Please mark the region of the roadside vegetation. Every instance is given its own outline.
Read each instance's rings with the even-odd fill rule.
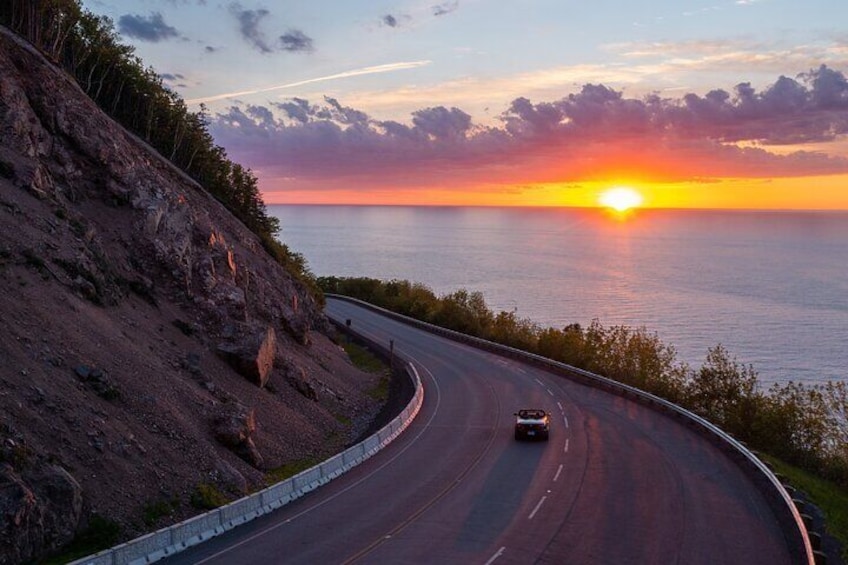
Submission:
[[[98,106],[124,127],[145,141],[162,155],[200,184],[259,237],[265,249],[294,276],[303,282],[320,302],[322,297],[302,255],[292,251],[276,238],[280,230],[279,219],[268,214],[253,172],[228,158],[225,149],[216,145],[208,129],[208,116],[204,107],[198,112],[189,111],[181,97],[166,86],[162,78],[135,55],[133,47],[121,44],[112,20],[83,9],[79,0],[3,0],[0,4],[0,24],[7,27],[42,51],[46,56],[63,67]]]
[[[829,514],[829,525],[840,529],[835,533],[848,548],[848,525],[836,517],[848,514],[845,504],[848,496],[848,387],[844,381],[810,385],[793,382],[763,386],[752,366],[738,363],[721,344],[709,349],[701,367],[693,368],[678,360],[675,350],[643,327],[603,326],[596,320],[585,327],[575,323],[561,328],[544,328],[511,312],[494,312],[487,306],[482,293],[463,290],[438,296],[425,285],[404,280],[383,281],[370,278],[321,277],[317,281],[323,291],[351,296],[416,319],[523,350],[599,374],[667,399],[704,417],[753,449],[767,454],[829,484],[842,498],[827,493],[815,502]],[[835,509],[830,502],[840,500]]]
[[[763,459],[771,464],[776,472],[784,476],[788,482],[814,502],[826,517],[828,530],[832,533],[842,533],[843,549],[843,559],[848,558],[848,548],[845,544],[844,532],[848,532],[848,489],[842,488],[830,481],[825,480],[814,474],[764,454]]]
[[[301,472],[311,468],[321,463],[323,459],[312,457],[289,462],[279,467],[272,469],[265,474],[265,485],[271,486],[288,479],[296,475]]]
[[[371,373],[380,374],[380,379],[376,385],[368,391],[368,395],[375,400],[382,402],[388,401],[391,377],[391,371],[389,366],[381,359],[372,353],[370,350],[355,343],[345,335],[341,335],[339,340],[339,344],[345,351],[353,364],[358,368],[363,371]]]

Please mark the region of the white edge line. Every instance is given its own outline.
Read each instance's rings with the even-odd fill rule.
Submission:
[[[484,564],[486,565],[490,565],[494,562],[503,554],[505,550],[505,546],[503,546]]]
[[[546,500],[547,496],[543,496],[528,517],[528,520],[532,520],[544,502]]]

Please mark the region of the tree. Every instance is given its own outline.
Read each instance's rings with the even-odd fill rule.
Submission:
[[[181,98],[165,86],[160,76],[151,68],[145,68],[131,46],[122,45],[110,19],[83,10],[78,0],[4,0],[0,5],[0,21],[63,65],[66,71],[74,77],[80,86],[101,108],[130,131],[143,138],[161,154],[186,172],[222,203],[251,230],[258,235],[264,247],[294,275],[316,291],[317,288],[302,256],[294,253],[275,239],[280,230],[279,220],[268,214],[255,175],[248,169],[229,160],[224,149],[216,145],[209,131],[204,106],[199,113],[190,112]]]
[[[757,375],[752,366],[742,366],[729,356],[725,348],[720,344],[709,350],[704,363],[699,370],[691,374],[686,393],[687,402],[694,411],[708,418],[742,440],[748,439],[756,417],[759,404],[758,381]]]

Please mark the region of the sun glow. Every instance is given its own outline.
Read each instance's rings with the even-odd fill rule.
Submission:
[[[599,203],[603,206],[619,212],[624,212],[640,206],[643,201],[641,194],[629,187],[622,187],[621,186],[611,188],[603,192],[599,198]]]

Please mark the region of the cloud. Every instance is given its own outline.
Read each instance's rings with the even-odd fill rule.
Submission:
[[[471,128],[471,116],[461,110],[454,108],[448,109],[440,106],[425,109],[414,112],[412,121],[415,128],[430,140],[449,141],[462,141]]]
[[[199,98],[186,100],[186,104],[196,104],[251,95],[300,86],[308,84],[358,76],[384,73],[417,68],[431,64],[429,60],[422,61],[400,62],[366,67],[320,77],[257,89],[231,92]]]
[[[396,17],[390,14],[386,14],[381,18],[381,22],[385,25],[389,27],[395,28],[399,26],[399,23]]]
[[[261,27],[264,21],[271,15],[269,10],[262,8],[254,10],[243,8],[238,2],[234,2],[229,5],[229,11],[237,20],[242,37],[254,48],[261,53],[268,54],[277,51],[281,51],[293,53],[302,52],[310,52],[314,50],[313,39],[300,30],[292,28],[279,36],[276,45],[270,42]]]
[[[166,24],[161,13],[157,12],[153,12],[148,18],[140,15],[125,14],[119,17],[118,24],[118,29],[124,35],[145,41],[158,42],[181,36],[176,29]]]
[[[240,33],[244,39],[256,49],[262,53],[269,53],[273,51],[260,27],[261,22],[269,16],[270,12],[266,9],[251,10],[245,9],[238,3],[233,2],[229,6],[229,11],[238,21]]]
[[[314,50],[312,38],[305,35],[302,31],[295,29],[291,29],[279,37],[280,45],[282,50],[290,52],[310,52]]]
[[[450,1],[447,1],[432,7],[432,12],[434,16],[441,16],[446,15],[457,10],[459,6],[459,0],[454,0]]]
[[[759,72],[778,73],[789,66],[795,68],[809,68],[823,63],[836,67],[848,66],[848,37],[833,37],[829,41],[787,46],[779,41],[773,43],[740,39],[719,41],[697,40],[674,42],[626,42],[607,44],[601,47],[606,51],[625,58],[628,66],[633,66],[635,60],[654,61],[651,65],[642,65],[647,68],[656,67],[656,75],[669,74],[678,74],[682,71],[723,71],[734,70],[746,73]]]
[[[655,94],[640,98],[628,98],[622,92],[600,84],[585,84],[580,90],[552,101],[535,103],[524,97],[516,98],[502,114],[499,127],[475,124],[469,114],[456,107],[433,106],[412,112],[410,124],[377,119],[328,97],[317,105],[298,98],[268,106],[233,107],[211,120],[210,130],[231,156],[260,172],[260,177],[287,178],[300,187],[318,187],[332,182],[365,189],[428,186],[447,183],[458,189],[466,186],[577,182],[614,176],[659,181],[707,181],[720,178],[763,178],[848,173],[848,158],[811,151],[771,152],[769,147],[819,145],[848,135],[848,82],[842,73],[823,66],[795,78],[782,77],[760,92],[742,82],[730,92],[720,89],[668,99]]]

